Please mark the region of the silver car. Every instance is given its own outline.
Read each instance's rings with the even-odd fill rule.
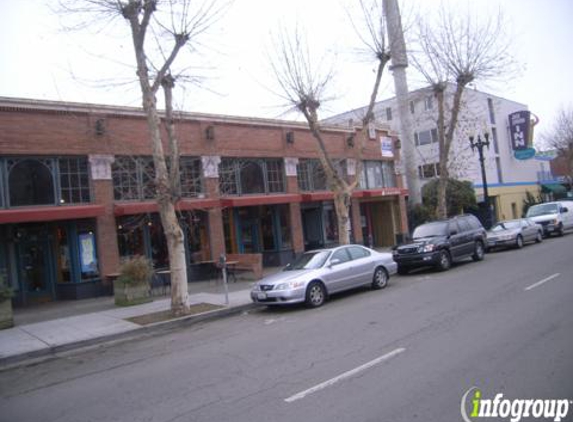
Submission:
[[[543,227],[527,218],[519,219],[498,222],[487,232],[487,246],[488,250],[499,247],[509,247],[522,248],[525,242],[534,241],[538,243],[543,240]]]
[[[319,307],[324,303],[328,295],[361,286],[370,285],[375,289],[386,288],[390,275],[396,274],[397,266],[390,253],[380,253],[360,245],[345,245],[338,247],[305,252],[280,272],[266,277],[254,285],[251,292],[251,297],[254,302],[267,305],[284,305],[305,302],[308,307]]]

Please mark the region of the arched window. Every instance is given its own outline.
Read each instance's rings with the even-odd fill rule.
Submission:
[[[260,161],[248,160],[250,161],[244,161],[241,165],[240,171],[241,189],[241,194],[252,194],[265,193],[265,186],[264,173]]]
[[[51,205],[55,204],[54,184],[53,174],[49,162],[33,159],[16,160],[9,168],[8,182],[9,188],[10,206],[43,205]]]

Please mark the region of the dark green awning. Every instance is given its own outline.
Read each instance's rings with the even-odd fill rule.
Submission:
[[[543,184],[541,185],[541,189],[543,193],[551,193],[562,194],[567,192],[567,190],[564,186],[560,184],[555,183],[553,184]]]

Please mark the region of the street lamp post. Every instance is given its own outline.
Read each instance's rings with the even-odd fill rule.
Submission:
[[[487,132],[483,134],[485,139],[483,142],[479,133],[475,142],[474,136],[470,136],[469,139],[472,151],[478,150],[482,176],[483,189],[484,193],[484,201],[486,209],[486,228],[489,229],[493,223],[492,215],[489,198],[488,189],[485,166],[485,158],[483,152],[484,147],[487,147],[489,151],[489,135]]]

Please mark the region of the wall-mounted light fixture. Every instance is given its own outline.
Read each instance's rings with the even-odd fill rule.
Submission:
[[[215,139],[215,135],[214,126],[210,125],[205,130],[205,138],[210,141],[211,141]]]
[[[353,148],[354,146],[354,134],[351,134],[347,137],[346,141],[347,145],[349,148]]]
[[[286,142],[289,144],[294,144],[295,139],[294,132],[290,131],[288,132],[286,132]]]
[[[103,119],[97,119],[95,123],[95,132],[96,136],[103,136],[105,133],[105,120]]]

